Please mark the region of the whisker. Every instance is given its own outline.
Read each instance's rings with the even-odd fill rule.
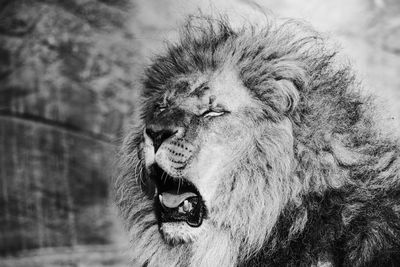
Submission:
[[[179,194],[180,187],[181,185],[181,181],[183,180],[179,179],[178,182],[178,188],[177,193]]]
[[[143,177],[143,173],[144,167],[141,163],[139,171],[139,178],[141,183],[144,183]]]
[[[134,169],[134,174],[136,175],[137,181],[137,182],[141,182],[141,177],[140,172],[138,175],[137,171],[139,167],[140,165],[141,167],[141,159],[138,159],[138,160]]]
[[[168,176],[166,172],[164,170],[161,176],[161,180],[163,181],[164,179],[164,184],[165,184],[167,180],[167,176]]]

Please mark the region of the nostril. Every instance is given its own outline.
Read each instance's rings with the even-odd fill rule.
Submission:
[[[156,138],[156,132],[149,128],[146,128],[145,133],[146,131],[146,133],[152,140]]]
[[[161,132],[160,132],[158,136],[158,138],[162,141],[163,141],[174,135],[176,132],[177,131],[166,130]]]
[[[174,131],[170,129],[163,129],[156,131],[150,128],[146,128],[145,133],[152,139],[154,148],[155,148],[155,152],[156,152],[164,141],[177,133],[177,131]]]

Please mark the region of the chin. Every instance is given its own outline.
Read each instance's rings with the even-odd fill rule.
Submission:
[[[206,226],[204,222],[202,226],[194,228],[190,226],[185,222],[164,222],[166,223],[161,223],[160,227],[160,231],[164,240],[168,243],[174,245],[185,243],[190,243],[194,242],[200,238],[203,231]]]

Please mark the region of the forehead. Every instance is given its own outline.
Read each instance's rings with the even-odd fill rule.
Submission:
[[[254,98],[251,96],[250,92],[243,84],[239,77],[237,71],[230,69],[226,70],[216,71],[210,73],[193,75],[190,77],[186,77],[179,79],[173,87],[166,93],[166,97],[169,98],[178,103],[181,108],[192,110],[196,108],[204,108],[204,106],[213,105],[218,105],[227,109],[230,111],[237,111],[244,107],[255,106],[256,102]]]

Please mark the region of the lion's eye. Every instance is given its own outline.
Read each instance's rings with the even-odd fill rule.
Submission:
[[[161,112],[162,112],[166,110],[167,109],[167,105],[161,104],[157,106],[157,107],[160,113]]]
[[[217,117],[225,114],[226,112],[222,110],[220,111],[208,110],[203,113],[202,112],[202,116],[205,118],[212,117]]]

